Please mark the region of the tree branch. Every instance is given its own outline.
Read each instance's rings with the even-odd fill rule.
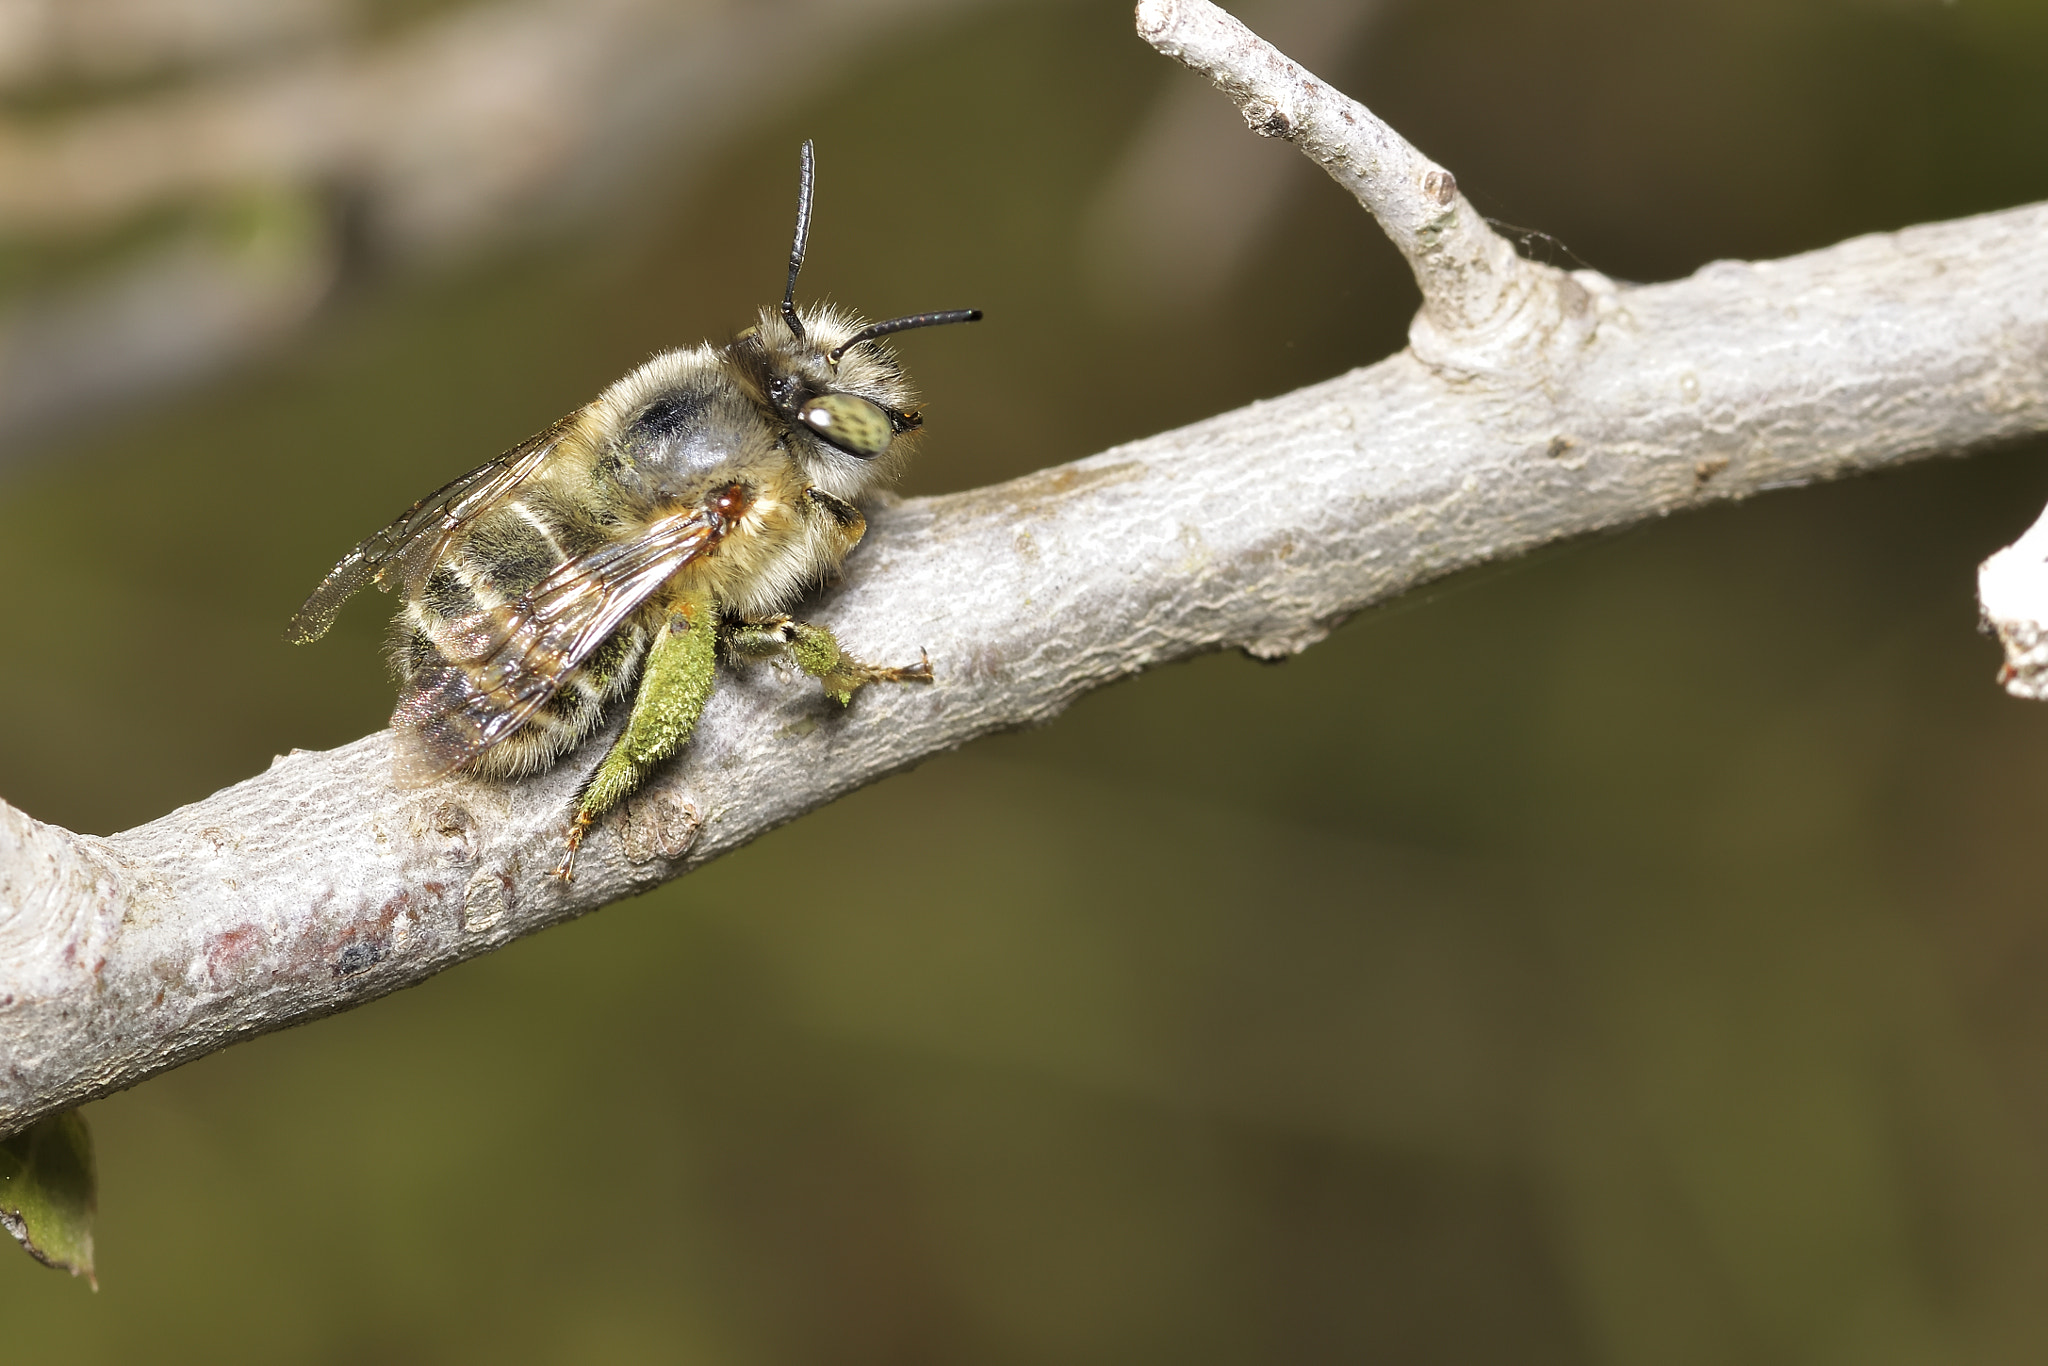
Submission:
[[[1427,301],[1409,350],[1337,379],[1003,485],[877,507],[847,582],[812,613],[869,658],[932,654],[935,688],[870,690],[840,714],[806,681],[764,666],[738,671],[714,697],[690,749],[590,840],[573,885],[553,881],[576,785],[604,739],[544,776],[509,787],[454,781],[415,791],[393,785],[387,734],[278,760],[267,773],[110,839],[73,835],[0,806],[0,1131],[120,1088],[239,1039],[357,1005],[520,937],[676,876],[858,786],[995,730],[1043,722],[1100,683],[1201,651],[1235,647],[1272,659],[1312,645],[1349,614],[1448,573],[1572,536],[1715,501],[1997,443],[2048,429],[2048,204],[1875,236],[1773,263],[1717,263],[1680,282],[1627,289],[1589,271],[1566,274],[1514,258],[1427,162],[1370,115],[1290,64],[1205,3],[1142,6],[1145,34],[1207,72],[1356,191],[1410,255]]]

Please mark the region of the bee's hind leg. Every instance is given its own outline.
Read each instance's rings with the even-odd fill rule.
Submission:
[[[577,811],[571,823],[566,861],[554,873],[564,881],[572,881],[577,853],[589,828],[640,786],[651,769],[688,742],[712,691],[715,677],[717,613],[709,597],[688,602],[655,635],[643,662],[641,678],[628,724],[579,792]]]
[[[918,666],[890,667],[869,665],[844,652],[830,630],[782,616],[758,621],[740,621],[728,625],[723,636],[730,651],[740,659],[768,658],[785,651],[806,674],[819,679],[825,694],[843,705],[850,705],[853,693],[866,684],[880,682],[932,683],[933,676],[928,656],[922,655]]]

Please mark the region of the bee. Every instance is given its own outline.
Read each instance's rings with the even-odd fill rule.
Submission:
[[[322,637],[347,599],[368,584],[403,590],[388,649],[401,692],[392,720],[400,778],[417,784],[456,772],[508,781],[546,769],[582,742],[630,695],[632,708],[618,737],[578,790],[560,877],[569,881],[585,833],[688,741],[713,690],[717,665],[785,656],[843,706],[868,683],[930,683],[931,666],[874,667],[845,652],[826,628],[792,619],[784,610],[807,588],[835,573],[866,530],[855,500],[898,472],[922,423],[912,385],[882,337],[916,328],[979,320],[979,309],[926,312],[870,323],[828,306],[797,306],[793,298],[811,226],[816,157],[811,142],[802,144],[798,211],[784,298],[726,344],[663,352],[533,437],[430,494],[344,556],[293,617],[287,636],[302,644]]]

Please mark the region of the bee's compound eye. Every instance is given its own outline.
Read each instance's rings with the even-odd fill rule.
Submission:
[[[874,458],[887,451],[893,436],[892,425],[887,414],[878,405],[849,394],[825,394],[806,402],[798,414],[803,423],[824,440],[844,451],[862,458]]]

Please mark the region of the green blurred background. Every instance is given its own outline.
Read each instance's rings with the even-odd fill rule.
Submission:
[[[1457,580],[1360,619],[1283,667],[1210,656],[1090,695],[1049,729],[988,740],[858,794],[688,878],[348,1015],[243,1045],[98,1104],[101,1290],[0,1255],[0,1335],[19,1362],[2036,1362],[2048,1356],[2047,712],[1999,693],[1996,649],[1974,631],[1973,567],[2032,520],[2048,491],[2041,444],[1697,513]],[[280,625],[340,550],[423,491],[569,409],[656,347],[724,335],[778,289],[798,140],[818,139],[821,189],[806,292],[881,314],[976,303],[987,323],[905,340],[931,426],[909,493],[965,488],[1078,456],[1370,362],[1400,346],[1415,297],[1399,260],[1349,200],[1286,145],[1255,142],[1270,216],[1187,298],[1122,290],[1112,217],[1135,137],[1193,78],[1137,41],[1121,0],[1072,0],[932,16],[725,139],[682,190],[655,175],[599,222],[431,272],[362,272],[314,327],[247,370],[49,446],[0,473],[0,793],[36,817],[102,833],[144,821],[263,768],[276,752],[340,744],[384,722],[380,603],[356,606],[319,648],[287,648]],[[1455,173],[1481,210],[1554,235],[1595,268],[1639,281],[2048,197],[2048,5],[2036,0],[1389,0],[1321,65]],[[785,864],[842,869],[853,890],[824,908],[777,896]]]

